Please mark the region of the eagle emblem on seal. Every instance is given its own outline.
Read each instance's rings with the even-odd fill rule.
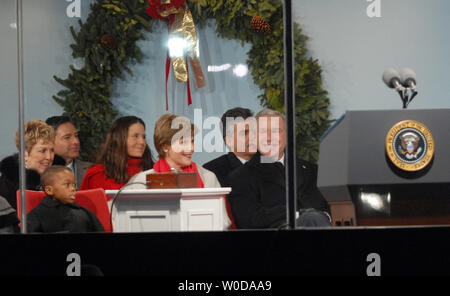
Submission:
[[[420,137],[416,134],[412,132],[408,132],[400,136],[401,143],[401,147],[398,147],[399,152],[403,155],[409,160],[417,158],[417,157],[422,151],[422,147],[419,147]]]
[[[397,123],[389,129],[385,139],[385,152],[390,162],[400,169],[406,171],[418,171],[423,169],[429,165],[434,157],[434,151],[435,147],[434,140],[430,131],[423,123],[413,120],[405,120]]]

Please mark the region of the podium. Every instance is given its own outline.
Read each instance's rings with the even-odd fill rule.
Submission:
[[[330,205],[333,225],[338,226],[429,225],[450,225],[450,109],[429,110],[393,110],[371,111],[348,111],[328,132],[321,141],[318,168],[318,187]],[[393,164],[387,151],[388,134],[396,124],[403,121],[416,121],[425,125],[432,134],[434,155],[429,164],[420,171],[406,171]],[[398,142],[397,146],[401,151],[403,143]]]
[[[106,190],[106,194],[112,198],[117,197],[112,210],[113,224],[113,232],[159,232],[182,231],[220,231],[226,229],[224,222],[227,214],[225,206],[224,198],[232,189],[227,187],[225,188],[204,188],[182,189],[125,189],[116,197],[118,190]]]

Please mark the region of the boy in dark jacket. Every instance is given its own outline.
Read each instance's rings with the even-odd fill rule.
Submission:
[[[28,214],[27,219],[28,232],[42,232],[46,233],[57,232],[104,232],[104,229],[95,214],[75,203],[75,199],[76,187],[74,175],[69,168],[62,166],[52,166],[44,171],[41,177],[41,185],[47,195],[37,207],[36,207]]]

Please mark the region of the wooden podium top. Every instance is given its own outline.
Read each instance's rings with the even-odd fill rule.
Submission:
[[[231,187],[225,187],[221,188],[200,188],[178,189],[125,189],[120,192],[120,199],[128,198],[135,199],[162,198],[215,198],[226,195],[231,192]],[[109,197],[114,198],[119,191],[120,190],[104,190]]]

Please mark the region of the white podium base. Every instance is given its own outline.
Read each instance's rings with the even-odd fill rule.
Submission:
[[[123,190],[117,198],[112,211],[114,232],[159,232],[182,231],[219,231],[226,230],[228,226],[226,222],[228,218],[225,206],[224,198],[231,190],[231,188],[196,188],[194,189],[169,189]],[[119,190],[107,190],[106,194],[114,198]]]

